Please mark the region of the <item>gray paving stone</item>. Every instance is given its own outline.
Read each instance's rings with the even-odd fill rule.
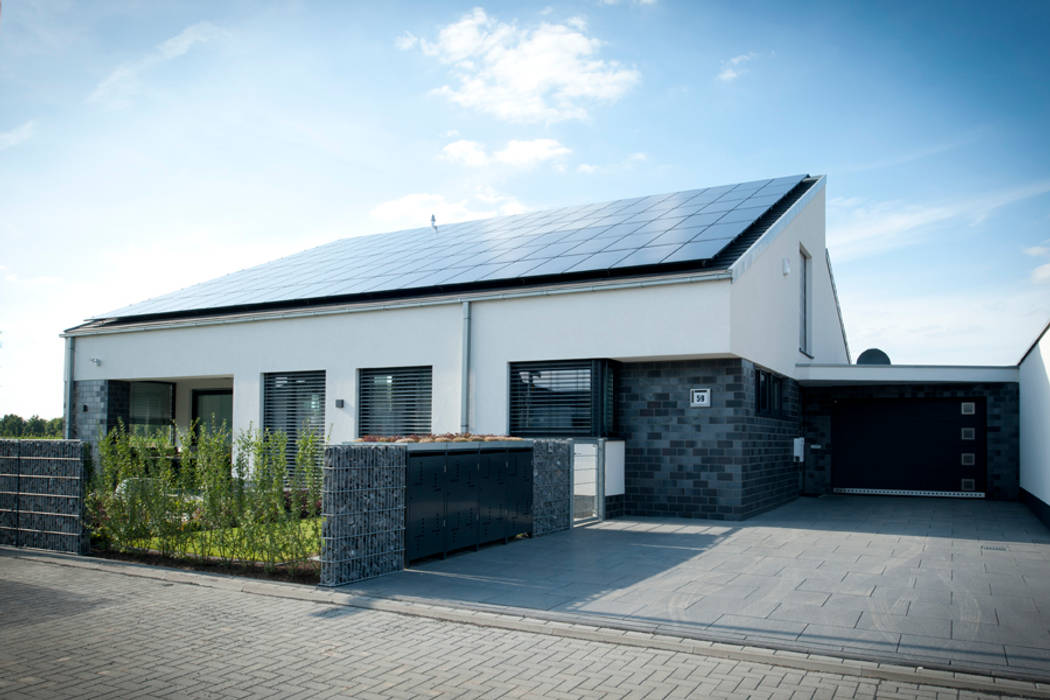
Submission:
[[[832,607],[797,605],[793,606],[781,605],[770,614],[770,618],[822,625],[828,625],[851,628],[856,626],[863,611],[844,608],[836,608]]]
[[[929,637],[938,637],[946,640],[951,638],[951,621],[942,619],[900,615],[865,611],[861,615],[857,623],[858,628],[876,630]]]

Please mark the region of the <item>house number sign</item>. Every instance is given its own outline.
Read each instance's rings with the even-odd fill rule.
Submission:
[[[711,406],[711,388],[694,388],[690,390],[690,407],[701,407],[705,408]]]

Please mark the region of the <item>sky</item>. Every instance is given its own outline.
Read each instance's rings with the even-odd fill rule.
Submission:
[[[669,0],[514,3],[398,2],[92,2],[9,0],[0,7],[0,414],[62,415],[63,330],[110,310],[346,236],[456,221],[801,173],[827,175],[827,241],[852,354],[877,345],[897,364],[1014,365],[1050,318],[1050,49],[1050,2],[673,2]]]

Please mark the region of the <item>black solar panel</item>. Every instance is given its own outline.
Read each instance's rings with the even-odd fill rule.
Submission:
[[[140,316],[378,293],[386,293],[455,285],[612,270],[620,272],[631,267],[710,260],[808,176],[793,176],[459,223],[366,236],[345,239],[103,314],[95,319]]]

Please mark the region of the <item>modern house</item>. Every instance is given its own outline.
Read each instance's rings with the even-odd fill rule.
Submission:
[[[795,176],[347,239],[100,315],[67,331],[67,424],[75,436],[89,441],[118,421],[148,428],[215,416],[240,430],[253,425],[286,430],[294,438],[303,427],[324,431],[335,444],[368,435],[459,432],[622,439],[625,447],[622,471],[605,479],[605,512],[740,519],[811,492],[908,493],[1015,499],[1019,488],[1019,371],[1017,367],[916,367],[851,363],[825,240],[825,177]]]

